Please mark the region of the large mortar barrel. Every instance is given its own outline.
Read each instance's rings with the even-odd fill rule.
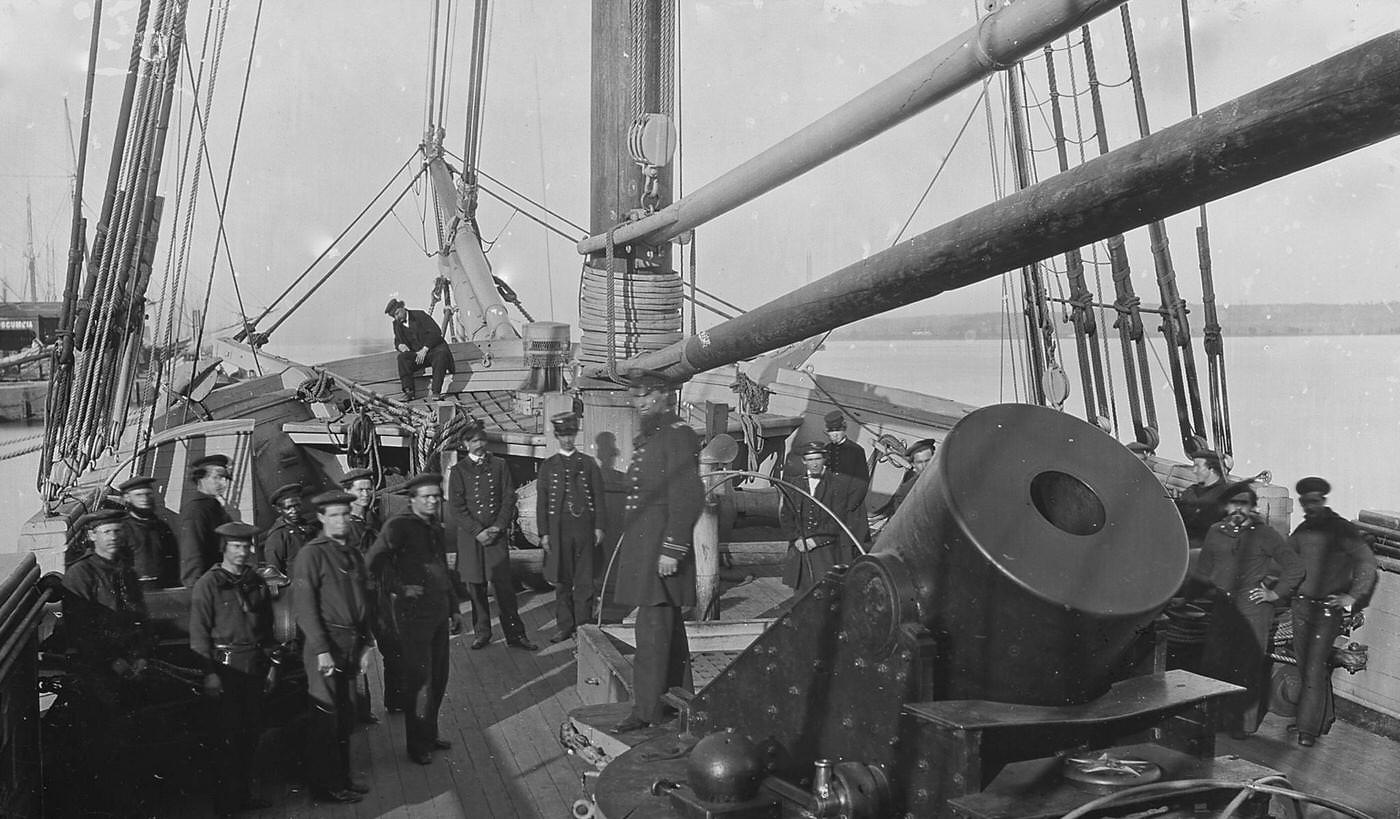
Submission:
[[[1181,585],[1187,565],[1186,539],[1181,519],[1151,471],[1119,443],[1092,426],[1060,412],[1029,405],[1004,404],[974,411],[955,427],[879,539],[872,561],[908,578],[916,618],[933,632],[938,643],[939,697],[1047,705],[1085,702],[1105,692],[1137,632],[1152,620]]]

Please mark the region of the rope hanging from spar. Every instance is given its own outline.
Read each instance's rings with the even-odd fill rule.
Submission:
[[[1222,329],[1219,322],[1213,278],[1213,268],[1209,240],[1209,231],[1206,204],[1198,207],[1199,224],[1196,230],[1199,269],[1202,283],[1202,303],[1204,315],[1203,345],[1207,360],[1212,430],[1216,450],[1223,454],[1231,454],[1233,450],[1229,414],[1228,386]],[[1190,17],[1189,0],[1181,0],[1185,59],[1191,115],[1198,116],[1197,84]]]
[[[1094,298],[1087,286],[1081,249],[1072,248],[1065,253],[1065,264],[1071,291],[1072,315],[1086,417],[1090,420],[1102,419],[1101,426],[1110,423],[1107,391],[1097,339],[1097,325],[1092,308]],[[1053,46],[1047,45],[1044,50],[1051,112],[1054,130],[1054,141],[1060,173],[1070,169],[1060,97],[1057,81]]]
[[[1148,225],[1164,318],[1161,328],[1166,341],[1180,432],[1184,450],[1189,454],[1205,444],[1204,423],[1185,303],[1178,290],[1164,223],[1158,219]],[[1145,137],[1151,134],[1129,10],[1125,4],[1120,9],[1140,136]]]
[[[176,199],[171,224],[179,224],[182,211],[184,216],[182,232],[177,243],[173,236],[169,244],[153,333],[156,349],[169,354],[153,353],[148,370],[148,389],[152,399],[141,430],[142,445],[149,440],[160,402],[156,399],[166,378],[167,364],[172,371],[179,347],[175,342],[178,330],[177,319],[184,311],[188,267],[195,215],[198,207],[201,173],[207,162],[207,123],[212,106],[229,6],[225,1],[217,7],[218,21],[215,25],[216,7],[211,4],[206,15],[206,21],[196,75],[193,67],[195,62],[185,44],[185,69],[194,106],[188,122],[176,186]],[[214,30],[215,51],[208,63],[210,73],[207,85],[203,84],[205,67],[211,41],[210,28]],[[191,152],[195,142],[195,127],[199,125],[198,151],[191,166]],[[202,86],[206,92],[203,106],[198,103],[198,92]],[[199,161],[200,154],[206,158],[205,164]]]
[[[133,42],[131,68],[119,116],[107,191],[76,319],[74,373],[58,417],[50,419],[50,425],[63,431],[54,434],[41,462],[40,486],[46,501],[50,501],[113,444],[125,423],[125,402],[131,385],[142,335],[140,303],[144,300],[160,214],[159,179],[183,41],[187,3],[183,0],[162,0],[152,17],[147,3],[142,5]],[[52,468],[61,461],[65,469],[61,475]],[[143,57],[149,38],[149,57]]]
[[[1109,237],[1106,242],[1115,294],[1114,305],[1118,315],[1114,325],[1118,330],[1124,365],[1124,375],[1136,440],[1155,449],[1160,437],[1152,388],[1147,347],[1139,308],[1140,300],[1134,290],[1123,235],[1119,233]],[[1081,34],[1092,111],[1100,156],[1109,153],[1110,149],[1091,35],[1088,26],[1083,26]]]

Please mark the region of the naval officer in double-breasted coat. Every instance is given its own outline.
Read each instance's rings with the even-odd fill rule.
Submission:
[[[862,516],[864,489],[848,475],[834,471],[827,466],[828,450],[823,443],[815,441],[807,444],[801,452],[806,477],[794,481],[813,497],[797,496],[785,497],[780,511],[780,521],[789,544],[782,581],[799,593],[806,591],[832,568],[851,559],[852,542],[842,524],[854,532],[856,520]],[[814,503],[812,498],[827,508]]]
[[[673,412],[674,391],[661,374],[652,371],[632,370],[625,375],[641,427],[625,479],[628,494],[624,517],[624,533],[619,543],[616,601],[637,606],[636,631],[637,647],[633,665],[633,710],[616,728],[621,732],[664,721],[666,717],[661,697],[670,687],[689,685],[689,654],[681,607],[695,605],[695,567],[693,557],[693,530],[703,508],[704,492],[698,465],[699,440],[695,432]]]
[[[514,484],[505,460],[487,453],[484,426],[474,418],[462,433],[466,453],[449,472],[448,505],[451,526],[456,532],[456,572],[465,584],[472,607],[474,639],[471,649],[484,649],[491,641],[491,614],[487,594],[487,582],[491,585],[500,609],[501,624],[509,646],[534,652],[538,648],[526,637],[524,625],[519,613],[509,559],[510,528],[515,504]]]
[[[539,472],[536,517],[542,545],[546,552],[544,571],[546,580],[555,585],[557,630],[550,638],[550,642],[560,642],[572,636],[578,624],[589,619],[595,595],[595,574],[599,545],[603,539],[604,489],[601,470],[595,460],[575,449],[575,439],[580,427],[580,417],[572,411],[553,415],[551,421],[560,451],[544,460]]]

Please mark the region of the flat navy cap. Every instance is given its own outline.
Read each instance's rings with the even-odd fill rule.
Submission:
[[[428,473],[421,473],[407,480],[398,490],[402,493],[411,495],[419,488],[425,486],[441,486],[443,481],[443,475],[436,473],[426,472]]]
[[[310,503],[319,510],[321,510],[328,506],[339,505],[344,505],[349,506],[355,500],[354,496],[339,489],[333,489],[317,494],[310,499]]]
[[[1314,495],[1325,496],[1329,494],[1331,489],[1330,482],[1320,477],[1310,476],[1300,479],[1297,483],[1295,487],[1299,496],[1308,495]]]
[[[551,416],[550,421],[553,427],[555,434],[574,434],[578,432],[580,428],[580,419],[577,413],[570,411],[566,411]]]
[[[154,477],[146,476],[135,476],[123,482],[116,487],[117,490],[124,493],[137,489],[152,487],[156,480]]]
[[[274,491],[269,501],[275,505],[279,504],[284,498],[291,497],[295,497],[300,498],[303,493],[304,488],[302,484],[294,482],[280,486]]]
[[[224,540],[233,541],[252,541],[259,531],[255,526],[239,521],[233,521],[221,525],[215,528],[215,533],[221,536]]]
[[[824,415],[825,428],[829,431],[842,430],[846,428],[847,424],[845,415],[839,410],[832,410]]]
[[[373,481],[375,477],[375,472],[367,468],[358,468],[348,471],[338,482],[341,487],[348,487],[356,481],[366,479]]]
[[[208,466],[218,466],[224,468],[228,468],[231,462],[229,456],[222,454],[211,454],[198,459],[191,464],[191,469],[199,469]]]
[[[664,374],[658,371],[644,368],[631,368],[617,375],[619,381],[631,388],[651,391],[669,388],[671,384]]]
[[[104,509],[80,516],[74,523],[74,531],[83,532],[104,524],[121,522],[125,518],[125,513],[117,510]]]

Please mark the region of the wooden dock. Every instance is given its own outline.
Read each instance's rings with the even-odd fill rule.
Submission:
[[[301,745],[278,733],[269,734],[259,752],[257,795],[275,802],[271,809],[241,815],[261,819],[336,817],[415,819],[463,816],[472,819],[554,819],[568,815],[573,802],[583,794],[581,778],[592,767],[565,753],[556,736],[569,711],[583,704],[575,690],[576,668],[574,641],[549,645],[546,638],[554,626],[552,593],[522,592],[521,611],[531,635],[542,647],[537,654],[506,648],[498,626],[496,642],[484,650],[469,650],[470,635],[452,639],[450,680],[440,719],[441,735],[455,744],[451,751],[438,753],[431,765],[419,766],[406,759],[403,717],[384,713],[378,668],[371,673],[375,711],[381,722],[357,730],[352,749],[356,777],[374,786],[363,802],[353,805],[314,805],[299,780]],[[1217,750],[1287,772],[1293,786],[1343,801],[1379,818],[1400,819],[1400,744],[1341,721],[1312,749],[1298,747],[1283,718],[1271,714],[1255,737],[1243,742],[1220,736]],[[728,581],[723,599],[726,620],[770,616],[786,599],[786,589],[771,576]],[[150,816],[213,816],[198,784],[171,785],[150,806]],[[1308,817],[1337,815],[1323,810],[1309,810]],[[707,681],[698,674],[697,686]]]

